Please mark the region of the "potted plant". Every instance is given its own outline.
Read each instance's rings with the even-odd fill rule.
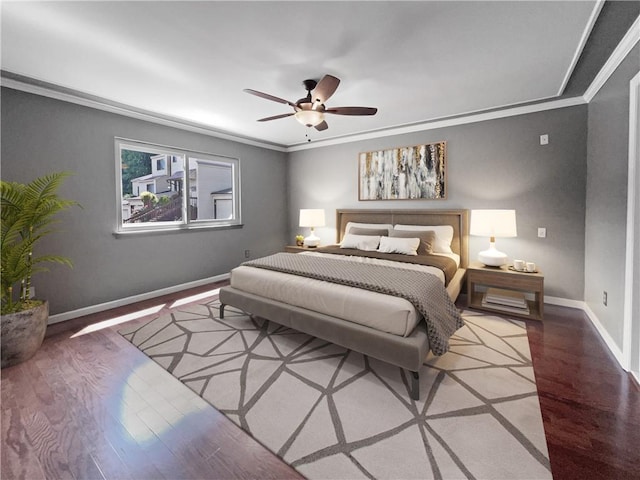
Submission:
[[[51,262],[72,266],[71,261],[67,258],[55,255],[34,256],[34,247],[39,241],[52,232],[50,226],[56,222],[55,215],[59,212],[77,204],[73,201],[62,199],[57,195],[57,190],[69,173],[64,172],[50,174],[36,179],[27,184],[1,181],[1,240],[0,244],[1,266],[0,278],[1,290],[1,356],[2,368],[19,363],[33,356],[43,341],[48,319],[48,302],[30,298],[32,275],[39,272],[47,271],[45,264]]]

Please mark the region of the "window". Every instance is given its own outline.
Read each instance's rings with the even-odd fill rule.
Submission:
[[[118,213],[118,232],[156,231],[240,225],[239,159],[122,139],[116,139],[116,162]]]
[[[156,171],[159,172],[164,172],[166,169],[166,158],[167,157],[163,156],[159,158],[156,158]]]

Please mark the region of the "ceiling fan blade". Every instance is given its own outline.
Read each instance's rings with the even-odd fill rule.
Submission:
[[[289,112],[291,113],[287,113],[264,118],[256,120],[259,122],[261,122],[273,120],[283,118],[294,115],[295,113],[293,112]]]
[[[295,107],[295,104],[287,100],[268,94],[258,91],[251,89],[244,89],[243,91],[250,94],[269,100],[274,101],[280,103],[287,104],[291,106]]]
[[[377,108],[373,107],[337,107],[333,108],[325,109],[325,113],[328,113],[342,115],[375,115],[377,112]]]
[[[315,126],[315,129],[319,131],[322,131],[327,129],[328,127],[328,125],[326,121],[322,121],[322,122]]]
[[[320,80],[313,92],[313,100],[323,104],[333,95],[337,88],[341,80],[333,76],[327,74]]]

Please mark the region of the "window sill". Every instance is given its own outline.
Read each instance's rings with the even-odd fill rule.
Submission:
[[[204,225],[189,225],[171,226],[156,228],[145,228],[117,231],[113,232],[113,236],[116,238],[122,238],[136,236],[152,236],[168,234],[173,234],[199,232],[213,230],[222,230],[243,228],[243,223],[238,224]]]

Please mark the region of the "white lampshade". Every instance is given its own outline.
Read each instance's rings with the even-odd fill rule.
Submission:
[[[517,237],[517,231],[515,210],[494,209],[471,210],[470,234],[477,236],[485,236],[490,237],[490,244],[489,249],[479,253],[478,258],[484,264],[490,266],[501,266],[507,263],[507,255],[499,251],[495,248],[495,237]]]
[[[325,213],[323,209],[301,209],[299,219],[299,227],[320,227],[325,226]]]
[[[300,110],[295,113],[295,118],[302,124],[308,127],[312,127],[318,125],[324,120],[324,116],[323,112],[314,110]]]
[[[309,236],[304,239],[304,245],[311,248],[319,246],[320,238],[315,235],[314,231],[314,227],[320,227],[325,226],[325,213],[323,209],[301,209],[299,217],[299,227],[310,227],[311,231]]]

